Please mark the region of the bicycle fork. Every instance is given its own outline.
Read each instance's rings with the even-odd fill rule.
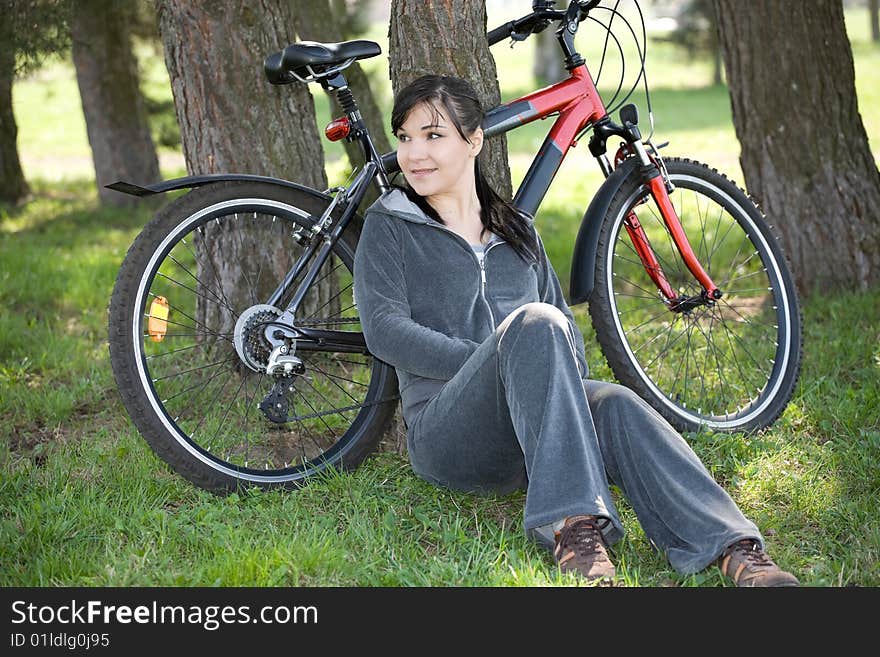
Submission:
[[[701,305],[712,305],[724,295],[703,267],[691,246],[669,195],[674,188],[667,178],[661,160],[647,152],[636,126],[638,114],[633,114],[634,121],[623,120],[626,127],[613,132],[627,136],[627,143],[622,145],[615,158],[616,165],[627,155],[627,150],[640,159],[642,180],[657,207],[674,244],[687,268],[702,287],[700,294],[689,296],[677,294],[667,278],[655,254],[648,238],[634,211],[630,210],[624,220],[624,226],[636,252],[646,272],[657,287],[667,306],[674,312],[687,312]],[[599,164],[607,177],[612,169],[603,153]]]

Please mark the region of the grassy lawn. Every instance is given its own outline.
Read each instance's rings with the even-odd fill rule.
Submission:
[[[127,248],[155,210],[147,207],[123,212],[99,208],[76,85],[69,62],[60,61],[16,84],[14,100],[25,172],[35,192],[32,201],[0,216],[0,449],[0,585],[89,586],[233,586],[444,585],[507,586],[576,585],[576,578],[559,576],[549,554],[526,539],[522,530],[523,495],[477,497],[438,489],[414,477],[404,456],[380,451],[352,474],[327,474],[295,493],[257,491],[220,498],[194,487],[159,462],[131,424],[117,396],[107,354],[107,304],[118,268]],[[812,586],[880,586],[880,467],[880,290],[804,298],[805,351],[802,376],[791,405],[771,429],[752,437],[703,433],[686,436],[709,470],[764,532],[773,558]],[[649,71],[658,141],[671,140],[668,151],[712,163],[739,180],[738,153],[725,87],[709,85],[709,63],[691,59],[665,45],[649,45]],[[538,225],[561,280],[568,280],[570,246],[588,200],[602,179],[583,146],[568,158],[559,172],[568,183],[550,188]],[[621,584],[629,586],[722,586],[717,569],[682,578],[653,552],[629,505],[617,496],[628,535],[613,550]],[[867,41],[867,17],[849,14],[861,112],[877,158],[880,141],[880,49]],[[527,43],[493,49],[506,99],[530,90],[515,67],[531,52]],[[520,181],[547,125],[539,122],[510,138],[513,181]],[[584,306],[574,309],[584,334],[594,377],[612,377],[595,342]],[[161,63],[145,49],[144,70],[148,92],[159,101],[170,97]],[[163,175],[179,175],[185,170],[179,152],[162,149]],[[338,177],[346,167],[338,146],[328,145],[328,174]],[[370,62],[388,103],[385,60]],[[317,97],[319,123],[327,116],[326,101]],[[371,36],[384,41],[384,26]]]

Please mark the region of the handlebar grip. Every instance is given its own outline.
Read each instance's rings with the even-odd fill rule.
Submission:
[[[494,29],[487,34],[488,42],[490,46],[504,39],[510,35],[514,28],[514,21],[509,21],[509,22],[499,27]]]

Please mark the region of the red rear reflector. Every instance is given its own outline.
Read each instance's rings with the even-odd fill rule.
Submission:
[[[325,128],[325,136],[331,141],[337,141],[346,137],[349,135],[351,127],[349,119],[346,117],[341,117],[330,122]]]

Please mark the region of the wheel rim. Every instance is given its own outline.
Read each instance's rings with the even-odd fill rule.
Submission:
[[[701,306],[688,313],[673,313],[666,308],[638,258],[624,227],[625,210],[614,220],[613,266],[607,268],[606,284],[613,309],[613,317],[625,351],[639,379],[665,408],[684,420],[722,430],[744,426],[762,414],[776,400],[791,356],[792,314],[778,260],[751,217],[723,190],[695,176],[670,174],[676,189],[670,196],[697,257],[725,295],[715,306]],[[700,293],[699,285],[687,270],[652,203],[636,205],[646,194],[644,188],[635,191],[622,207],[635,210],[673,290],[688,296]]]
[[[365,353],[296,352],[307,368],[287,395],[290,409],[287,423],[270,422],[256,406],[276,384],[272,378],[243,366],[234,348],[234,327],[241,312],[263,300],[303,249],[292,236],[296,227],[310,226],[310,215],[297,207],[267,199],[242,199],[215,204],[188,217],[171,232],[153,254],[139,284],[133,313],[132,336],[139,378],[155,414],[175,440],[201,462],[226,475],[260,484],[299,480],[340,461],[353,446],[360,428],[381,405],[382,364]],[[341,240],[316,277],[316,288],[310,289],[296,318],[298,325],[357,332],[361,330],[352,295],[352,249]],[[161,315],[153,304],[161,297],[168,300],[168,316],[161,341],[150,335]],[[232,261],[242,263],[237,276],[224,269]],[[286,265],[276,262],[283,253],[292,258]],[[267,251],[260,245],[270,242],[276,247]],[[226,252],[216,253],[216,244],[222,244]]]

